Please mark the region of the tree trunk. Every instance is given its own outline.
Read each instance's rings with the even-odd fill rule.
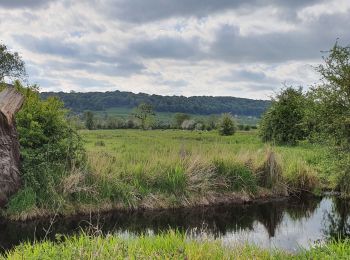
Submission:
[[[0,94],[0,207],[3,207],[7,203],[10,196],[17,192],[20,187],[21,183],[19,171],[20,165],[20,156],[18,135],[16,130],[14,116],[16,112],[20,109],[25,98],[12,87],[4,89]]]

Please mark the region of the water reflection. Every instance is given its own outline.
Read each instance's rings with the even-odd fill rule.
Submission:
[[[324,233],[329,238],[341,239],[346,237],[350,237],[350,200],[346,200],[334,197],[332,200],[332,204],[330,212],[325,212],[325,218],[324,220],[326,224],[325,226]]]
[[[50,220],[40,220],[23,223],[0,221],[0,244],[3,249],[8,249],[26,240],[33,241],[45,238],[54,239],[56,234],[65,234],[70,235],[97,226],[104,233],[119,233],[138,234],[148,232],[155,234],[171,229],[176,229],[199,237],[205,232],[206,236],[222,239],[223,243],[227,245],[233,245],[246,242],[253,243],[266,248],[279,248],[291,251],[298,250],[301,246],[306,248],[313,242],[317,240],[323,240],[330,237],[349,236],[350,232],[349,216],[350,212],[350,202],[336,198],[327,197],[322,199],[308,198],[284,200],[257,204],[236,206],[237,205],[174,210],[124,212],[112,212],[99,215],[69,218],[57,218],[52,226],[51,232],[47,233],[46,231],[50,225]]]

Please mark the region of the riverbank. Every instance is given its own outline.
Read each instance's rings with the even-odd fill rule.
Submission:
[[[219,136],[217,132],[168,130],[164,131],[158,130],[147,131],[135,130],[101,130],[97,131],[81,131],[87,154],[87,165],[68,171],[53,173],[48,196],[43,196],[40,190],[47,187],[35,188],[26,184],[21,191],[12,198],[2,216],[15,220],[26,220],[38,217],[48,217],[56,214],[65,215],[83,214],[113,210],[157,209],[191,207],[232,203],[248,203],[258,199],[268,200],[278,197],[284,197],[300,192],[319,194],[324,189],[335,189],[337,177],[333,170],[333,161],[325,147],[306,143],[293,147],[286,146],[276,147],[262,143],[255,132],[239,132],[232,136]]]
[[[324,245],[316,246],[308,251],[301,250],[298,254],[292,254],[276,250],[268,251],[251,245],[239,246],[225,246],[218,240],[208,238],[197,240],[194,238],[190,239],[183,234],[172,231],[161,235],[149,236],[126,237],[109,235],[105,236],[90,236],[85,234],[77,236],[67,237],[60,237],[57,243],[47,241],[31,244],[25,243],[8,252],[4,256],[0,256],[0,259],[104,259],[123,259],[127,258],[138,259],[243,259],[347,259],[350,255],[350,240],[345,240],[338,242],[330,242]]]

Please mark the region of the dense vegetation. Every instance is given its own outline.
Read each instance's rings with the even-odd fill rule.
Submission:
[[[272,102],[272,106],[264,115],[261,122],[260,135],[264,141],[270,141],[279,144],[290,144],[294,145],[303,140],[307,140],[311,142],[324,143],[328,145],[337,156],[338,170],[342,174],[339,176],[339,189],[345,194],[350,194],[350,187],[349,183],[350,177],[350,91],[350,47],[344,47],[340,46],[336,43],[324,59],[324,64],[322,64],[316,69],[320,74],[322,82],[303,94],[302,88],[296,89],[289,87],[282,90]]]
[[[171,232],[160,235],[132,237],[126,238],[121,236],[111,235],[106,237],[100,236],[92,236],[84,235],[69,237],[60,243],[55,243],[47,241],[37,243],[33,245],[26,243],[17,247],[5,255],[3,259],[107,259],[263,259],[279,259],[283,260],[294,259],[348,259],[350,252],[350,241],[346,240],[339,242],[332,241],[324,245],[319,245],[313,248],[309,251],[302,251],[295,255],[279,251],[271,251],[260,249],[258,247],[249,245],[232,247],[226,247],[221,244],[219,240],[204,239],[201,240],[189,239],[183,234],[176,232]]]
[[[80,137],[67,121],[67,111],[63,107],[63,103],[55,97],[51,97],[46,100],[41,100],[36,86],[31,86],[24,88],[19,82],[15,82],[15,88],[25,96],[25,102],[21,110],[16,114],[16,122],[21,150],[21,176],[23,184],[22,188],[11,200],[8,205],[8,212],[26,211],[34,208],[49,207],[53,209],[60,203],[62,196],[62,191],[59,186],[62,179],[72,169],[80,166],[84,164],[85,156],[83,145]]]
[[[192,96],[194,97],[174,96],[170,96],[150,95],[142,93],[136,94],[129,92],[113,91],[115,92],[97,92],[77,93],[73,92],[69,93],[59,92],[44,92],[40,94],[44,98],[51,96],[57,96],[63,101],[66,107],[76,112],[81,112],[86,110],[97,111],[103,111],[112,108],[120,107],[129,108],[137,107],[139,104],[144,103],[152,105],[157,112],[178,112],[196,114],[213,114],[230,113],[234,115],[251,116],[259,117],[268,107],[270,103],[269,101],[230,97]]]

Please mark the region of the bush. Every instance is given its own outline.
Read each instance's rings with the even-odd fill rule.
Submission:
[[[36,199],[37,205],[49,205],[53,207],[59,194],[56,190],[61,180],[63,175],[68,174],[71,167],[82,165],[84,163],[85,155],[80,136],[76,132],[67,121],[67,111],[63,107],[63,103],[56,98],[49,98],[46,100],[41,100],[36,86],[26,88],[16,81],[15,86],[25,97],[25,102],[22,108],[16,116],[16,121],[21,149],[21,156],[22,162],[21,173],[24,184],[24,189],[33,191]]]
[[[288,87],[281,91],[272,102],[272,106],[270,108],[264,115],[261,121],[259,134],[264,142],[271,141],[280,144],[286,144],[295,145],[300,140],[304,139],[306,135],[303,124],[304,122],[306,99],[302,92],[302,88],[296,89]]]
[[[236,132],[236,123],[234,119],[231,114],[226,113],[221,116],[219,124],[219,134],[227,136],[232,135]]]

